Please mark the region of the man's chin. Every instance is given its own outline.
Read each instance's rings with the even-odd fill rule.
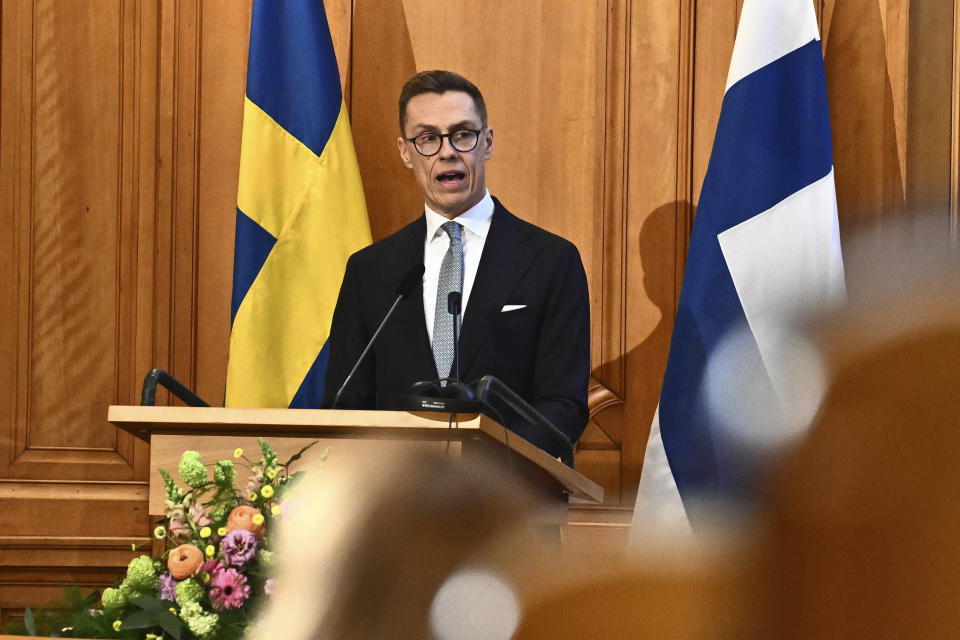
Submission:
[[[437,212],[448,217],[455,217],[465,212],[482,199],[482,195],[478,197],[476,194],[460,193],[454,194],[440,194],[441,197],[434,198],[432,209]]]
[[[451,198],[435,199],[433,209],[437,212],[448,217],[454,217],[463,213],[469,208],[468,199],[462,196],[455,198]]]

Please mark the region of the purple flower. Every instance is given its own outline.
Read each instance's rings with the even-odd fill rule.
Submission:
[[[194,502],[189,508],[189,515],[199,529],[200,528],[213,524],[213,520],[209,516],[209,509]]]
[[[169,574],[171,573],[165,573],[160,576],[157,586],[158,597],[161,599],[176,602],[176,597],[175,592],[178,581]]]
[[[205,562],[200,569],[200,573],[206,573],[212,576],[216,573],[224,569],[224,565],[217,559],[213,559]]]
[[[218,611],[241,607],[250,594],[251,589],[247,582],[247,578],[232,568],[218,570],[212,575],[209,594],[212,607]]]
[[[251,532],[244,529],[235,529],[227,534],[221,542],[220,549],[224,562],[227,566],[241,568],[245,566],[254,556],[256,552],[258,544],[256,535]]]
[[[181,541],[190,537],[192,531],[187,522],[187,517],[183,505],[177,505],[167,509],[167,515],[170,519],[168,526],[170,534],[175,540]]]
[[[275,579],[271,578],[265,581],[264,587],[264,591],[265,595],[271,596],[274,594],[275,586]]]

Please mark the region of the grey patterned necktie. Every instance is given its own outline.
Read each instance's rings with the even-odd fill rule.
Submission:
[[[442,261],[439,274],[435,310],[432,347],[439,377],[444,378],[449,376],[453,363],[454,351],[453,320],[448,308],[448,295],[454,291],[462,292],[464,268],[464,258],[461,234],[461,224],[449,220],[440,227],[449,236],[450,242]]]

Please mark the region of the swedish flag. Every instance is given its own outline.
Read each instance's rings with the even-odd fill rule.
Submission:
[[[285,0],[281,2],[255,0],[253,7],[242,139],[231,312],[232,323],[225,405],[249,407],[318,407],[323,392],[330,323],[348,256],[371,241],[359,171],[342,94],[334,49],[321,0]]]

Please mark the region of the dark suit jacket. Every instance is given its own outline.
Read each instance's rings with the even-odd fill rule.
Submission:
[[[586,278],[578,250],[571,242],[515,217],[494,198],[495,208],[472,290],[463,317],[460,339],[461,379],[469,383],[491,373],[524,398],[576,442],[588,421],[587,392],[589,372],[589,302]],[[394,300],[397,285],[412,266],[423,262],[426,222],[423,216],[398,232],[353,254],[349,259],[332,322],[324,404],[328,406]],[[414,382],[447,376],[438,376],[427,331],[422,300],[422,284],[401,303],[366,360],[343,393],[338,407],[391,409],[391,394],[405,392]],[[559,454],[553,441],[503,406],[498,406],[510,429],[554,455]],[[504,305],[527,305],[523,309],[501,312]]]

